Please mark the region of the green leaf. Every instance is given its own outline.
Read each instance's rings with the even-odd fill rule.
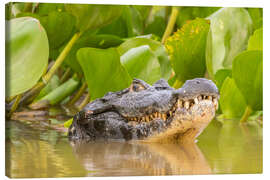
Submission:
[[[248,44],[248,50],[263,50],[263,29],[261,28],[259,29],[257,29],[254,33],[249,39]]]
[[[233,79],[229,77],[227,77],[223,83],[222,87],[220,91],[220,99],[219,101],[220,105],[223,115],[224,118],[238,118],[242,116],[245,110],[246,106],[245,100],[239,89],[237,87]]]
[[[209,24],[207,20],[197,18],[197,19],[189,22],[167,39],[165,44],[169,54],[172,65],[177,77],[177,79],[183,82],[188,79],[191,79],[197,77],[203,77],[205,73],[205,54],[206,40],[209,29]]]
[[[136,48],[131,49],[121,56],[121,62],[128,72],[131,77],[132,78],[136,78],[141,79],[145,81],[150,84],[152,84],[161,78],[160,64],[157,58],[153,53],[148,45],[144,45]]]
[[[221,9],[218,7],[181,7],[180,12],[181,10],[181,14],[177,17],[176,23],[179,28],[180,28],[189,20],[193,20],[198,17],[200,18],[204,18],[210,15],[219,9]]]
[[[74,27],[75,23],[75,18],[71,15],[66,12],[60,12],[54,11],[47,14],[49,15],[41,18],[41,22],[44,27],[46,31],[48,36],[50,49],[52,49],[59,48],[65,41],[69,40],[72,35],[72,31]]]
[[[112,35],[103,35],[101,34],[97,35],[92,33],[94,32],[86,31],[81,37],[74,45],[66,58],[64,62],[64,63],[72,68],[72,70],[80,74],[82,71],[81,67],[77,60],[76,54],[79,49],[85,47],[104,48],[114,47],[117,46],[123,42],[123,40],[116,36]],[[59,49],[62,50],[62,49],[63,48]]]
[[[41,90],[39,94],[35,99],[34,101],[36,101],[40,99],[45,96],[53,90],[57,88],[59,86],[60,82],[59,77],[57,75],[53,75],[55,76],[52,76],[52,78],[45,87]]]
[[[229,69],[220,69],[215,75],[215,82],[219,90],[220,88],[221,90],[222,85],[224,81],[227,77],[232,77],[232,71]]]
[[[26,91],[35,85],[42,75],[48,64],[49,48],[48,41],[46,33],[44,29],[37,19],[32,18],[28,17],[24,17],[20,18],[17,18],[7,21],[6,42],[6,97],[17,95]]]
[[[125,54],[128,51],[133,48],[135,48],[144,45],[148,45],[158,59],[160,65],[161,71],[161,77],[168,80],[170,76],[172,70],[171,67],[168,55],[166,52],[165,47],[159,42],[154,40],[138,37],[127,40],[123,43],[117,48],[120,54],[121,55]]]
[[[125,68],[121,65],[120,60],[120,56],[116,49],[112,48],[106,50],[93,48],[81,48],[77,53],[77,58],[83,70],[86,80],[88,84],[88,88],[91,95],[91,100],[104,96],[107,92],[112,91],[118,91],[122,89],[127,88],[130,84],[132,80],[129,75]]]
[[[150,13],[148,18],[146,19],[144,33],[147,34],[154,34],[160,38],[162,38],[163,35],[167,25],[166,18],[166,9],[169,7],[163,6],[153,6]]]
[[[246,49],[247,45],[248,39],[252,31],[252,21],[248,13],[245,9],[241,8],[222,8],[210,16],[209,18],[211,22],[209,36],[208,34],[206,53],[206,63],[208,72],[211,77],[214,77],[215,73],[220,69],[232,69],[232,62],[235,56],[242,51]]]
[[[110,34],[118,36],[123,38],[127,37],[131,37],[142,34],[143,29],[143,23],[140,14],[137,9],[131,6],[124,6],[123,9],[122,15],[116,20],[114,21],[110,24],[101,28],[98,32],[98,34]]]
[[[254,30],[262,27],[263,23],[263,8],[247,8],[247,12],[248,11],[251,18],[252,18],[253,24],[253,28]]]
[[[36,14],[37,14],[41,16],[46,16],[50,13],[53,12],[57,11],[55,12],[60,12],[64,11],[64,4],[62,3],[39,3],[36,10]]]
[[[94,30],[110,23],[121,15],[123,6],[119,5],[98,5],[78,4],[65,4],[65,8],[67,12],[71,13],[72,15],[76,17],[76,26],[79,31],[83,32],[86,30],[90,30],[88,29]]]
[[[60,102],[68,96],[72,94],[75,91],[79,84],[79,82],[71,78],[69,80],[62,84],[52,91],[47,95],[40,99],[40,101],[49,101],[50,104],[53,105],[58,104],[56,103]],[[38,103],[39,101],[38,102],[35,103]]]
[[[263,83],[262,78],[263,64],[263,55],[262,51],[256,50],[252,50],[254,51],[247,51],[243,52],[236,57],[233,63],[232,74],[232,76],[235,81],[237,86],[242,93],[245,98],[247,105],[251,107],[254,110],[262,110],[263,92]]]

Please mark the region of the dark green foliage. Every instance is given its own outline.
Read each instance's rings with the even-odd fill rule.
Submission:
[[[173,32],[162,45],[161,40],[170,19],[171,6],[111,5],[71,4],[51,3],[8,3],[6,7],[6,19],[15,22],[15,27],[23,23],[24,27],[6,39],[6,49],[12,48],[7,53],[8,60],[6,64],[11,66],[6,71],[12,73],[7,79],[10,84],[7,96],[11,96],[26,92],[36,84],[43,82],[47,64],[55,64],[64,57],[54,73],[39,94],[35,102],[46,98],[52,104],[59,104],[67,101],[80,84],[87,83],[91,100],[101,97],[109,91],[117,91],[129,86],[133,78],[139,78],[151,84],[161,78],[166,79],[171,86],[180,87],[186,80],[199,77],[204,77],[212,79],[220,90],[220,107],[218,112],[225,118],[240,118],[247,107],[253,111],[252,117],[262,116],[262,65],[263,43],[263,26],[262,8],[231,8],[209,7],[178,7],[179,11],[175,25],[172,29]],[[67,70],[69,74],[66,81],[60,81]],[[21,32],[26,34],[20,38],[16,38]],[[28,73],[36,70],[35,74]],[[17,62],[21,66],[15,67]],[[8,55],[16,55],[14,58]],[[68,89],[66,84],[71,85]],[[26,59],[32,62],[27,63]],[[26,28],[27,32],[22,29]]]

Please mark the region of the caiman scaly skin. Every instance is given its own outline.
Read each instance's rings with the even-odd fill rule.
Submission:
[[[69,128],[68,135],[71,140],[111,140],[115,139],[132,140],[159,141],[157,142],[174,140],[179,141],[194,141],[196,137],[200,134],[214,117],[218,106],[219,93],[215,84],[210,80],[202,78],[195,78],[197,79],[187,80],[183,86],[179,89],[175,89],[169,86],[165,80],[161,79],[151,86],[143,81],[135,78],[129,88],[116,92],[109,92],[103,97],[95,100],[85,106],[83,110],[76,114],[72,124]]]

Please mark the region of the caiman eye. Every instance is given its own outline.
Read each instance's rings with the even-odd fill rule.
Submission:
[[[137,92],[142,91],[140,90],[145,90],[145,87],[144,86],[140,84],[135,83],[130,86],[130,91]]]

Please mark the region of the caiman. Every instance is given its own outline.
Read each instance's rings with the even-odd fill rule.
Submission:
[[[195,78],[197,79],[187,80],[181,88],[177,89],[171,88],[163,78],[159,80],[151,86],[142,80],[134,79],[130,87],[117,92],[109,92],[101,98],[95,100],[86,105],[83,110],[79,112],[74,116],[73,121],[68,131],[68,135],[71,140],[117,140],[115,139],[130,140],[163,141],[195,141],[196,137],[203,131],[214,117],[218,106],[219,93],[215,84],[210,80],[203,78]]]

